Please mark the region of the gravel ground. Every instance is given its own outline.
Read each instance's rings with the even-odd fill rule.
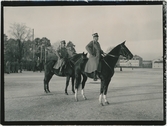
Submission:
[[[78,97],[79,101],[77,103],[75,100],[71,90],[71,84],[69,85],[68,90],[69,95],[65,95],[64,91],[65,85],[65,78],[61,77],[53,76],[50,82],[50,86],[51,94],[44,94],[43,81],[44,73],[23,71],[23,73],[11,74],[5,74],[5,84],[4,89],[5,95],[5,121],[123,121],[141,121],[163,121],[163,69],[133,69],[123,68],[122,72],[117,69],[116,68],[115,73],[110,83],[107,96],[110,104],[105,106],[100,106],[98,102],[99,93],[100,89],[100,81],[95,82],[89,78],[85,87],[85,94],[88,99],[84,100],[79,92]]]

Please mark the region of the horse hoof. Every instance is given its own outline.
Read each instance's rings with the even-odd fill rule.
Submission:
[[[73,92],[74,95],[75,93],[75,91],[71,91]]]
[[[107,105],[111,104],[107,101],[107,102],[104,103]]]
[[[48,93],[48,91],[46,90],[43,92]]]
[[[100,103],[101,106],[104,106],[103,103]]]
[[[85,98],[84,96],[84,100],[87,100],[86,96]]]
[[[48,93],[50,93],[50,90],[48,89],[44,90]]]
[[[69,93],[65,92],[66,95],[69,95],[67,94]]]

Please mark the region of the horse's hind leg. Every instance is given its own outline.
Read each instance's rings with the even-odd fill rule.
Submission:
[[[45,73],[44,84],[44,89],[46,93],[49,93],[50,92],[49,87],[49,82],[53,75],[54,74],[50,72],[46,74]]]
[[[85,84],[87,80],[87,76],[83,74],[82,73],[83,78],[82,83],[82,88],[81,93],[84,99],[87,100],[86,96],[85,95],[84,90]]]
[[[99,105],[100,103],[103,107],[102,97],[103,98],[104,85],[104,81],[105,80],[101,79],[101,85],[100,90],[99,101]]]
[[[75,100],[78,101],[78,89],[80,84],[81,78],[81,74],[76,74],[76,78],[75,87]]]
[[[67,76],[66,79],[66,85],[65,90],[65,94],[68,95],[67,89],[69,84],[70,78],[70,76]]]

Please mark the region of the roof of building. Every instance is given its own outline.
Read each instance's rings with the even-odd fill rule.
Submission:
[[[152,60],[143,60],[143,62],[152,62]]]
[[[163,63],[163,61],[161,60],[157,61],[153,62],[155,63]]]

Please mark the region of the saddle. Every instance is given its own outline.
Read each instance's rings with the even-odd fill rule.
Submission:
[[[60,71],[60,67],[62,67],[61,70],[62,75],[61,73],[60,76],[64,76],[67,71],[66,70],[66,69],[68,65],[69,64],[72,68],[72,66],[69,62],[72,60],[67,60],[62,62],[64,62],[63,65],[61,60],[60,62],[58,61],[56,62],[53,67],[53,73],[56,69],[56,71]]]

